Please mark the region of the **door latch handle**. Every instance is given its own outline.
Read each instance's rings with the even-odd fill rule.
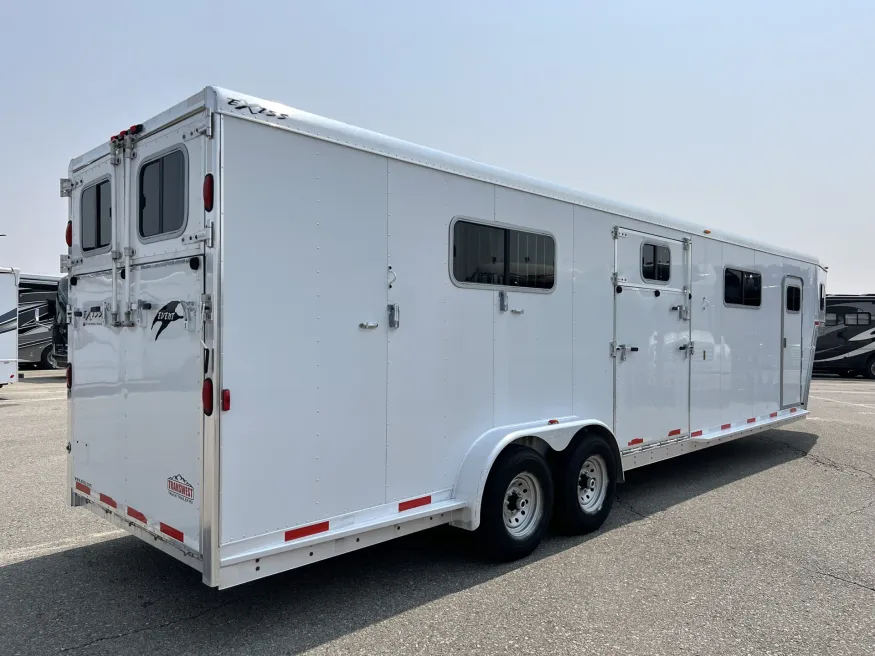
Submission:
[[[364,329],[375,329],[378,327],[378,323],[374,322],[362,322],[359,324],[359,328]]]
[[[400,308],[398,304],[390,304],[387,306],[388,314],[388,318],[389,328],[394,329],[399,328],[400,324]]]
[[[520,315],[524,313],[524,309],[516,308],[512,309],[511,308],[511,313],[515,314]]]

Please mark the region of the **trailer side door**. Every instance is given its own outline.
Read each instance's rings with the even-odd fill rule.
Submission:
[[[615,337],[613,352],[615,367],[615,431],[622,449],[680,438],[689,434],[689,404],[690,358],[694,349],[691,339],[689,315],[689,268],[691,242],[617,228],[615,232]]]

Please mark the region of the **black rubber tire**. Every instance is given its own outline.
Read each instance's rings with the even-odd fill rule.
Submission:
[[[870,358],[863,373],[866,379],[875,380],[875,355],[871,358]]]
[[[476,537],[482,551],[488,558],[499,561],[510,561],[525,557],[535,550],[547,532],[552,516],[554,501],[553,483],[550,470],[543,456],[533,449],[517,445],[509,445],[498,457],[492,467],[486,482],[482,500],[480,525],[476,531]],[[504,522],[504,512],[505,494],[510,484],[517,475],[526,471],[536,478],[540,484],[542,497],[542,514],[539,522],[529,535],[522,538],[515,537],[506,528]]]
[[[49,345],[42,351],[40,360],[39,364],[39,368],[44,370],[55,369],[57,368],[55,364],[52,359],[53,351],[53,346]]]
[[[618,467],[614,453],[605,439],[598,435],[590,435],[578,441],[556,465],[556,517],[557,523],[563,532],[575,535],[585,534],[599,529],[610,513],[616,493]],[[578,497],[578,486],[583,463],[593,455],[600,455],[604,460],[607,467],[608,483],[605,497],[600,508],[596,512],[586,513],[581,506]]]

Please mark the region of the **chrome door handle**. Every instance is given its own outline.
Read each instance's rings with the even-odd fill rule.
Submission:
[[[359,324],[359,328],[364,329],[375,329],[378,327],[378,323],[374,322],[362,322]]]
[[[511,309],[511,313],[519,315],[521,315],[524,313],[524,309],[516,308],[515,309]]]

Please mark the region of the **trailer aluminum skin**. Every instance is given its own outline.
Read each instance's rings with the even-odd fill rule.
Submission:
[[[206,585],[226,588],[444,523],[478,532],[489,555],[510,560],[533,551],[554,515],[570,533],[593,531],[605,520],[624,471],[792,422],[805,416],[816,330],[823,317],[825,271],[814,257],[731,236],[400,141],[243,94],[211,87],[72,161],[60,193],[69,198],[68,251],[61,268],[69,272],[69,499],[199,570]],[[271,357],[255,358],[263,350],[270,330]]]

